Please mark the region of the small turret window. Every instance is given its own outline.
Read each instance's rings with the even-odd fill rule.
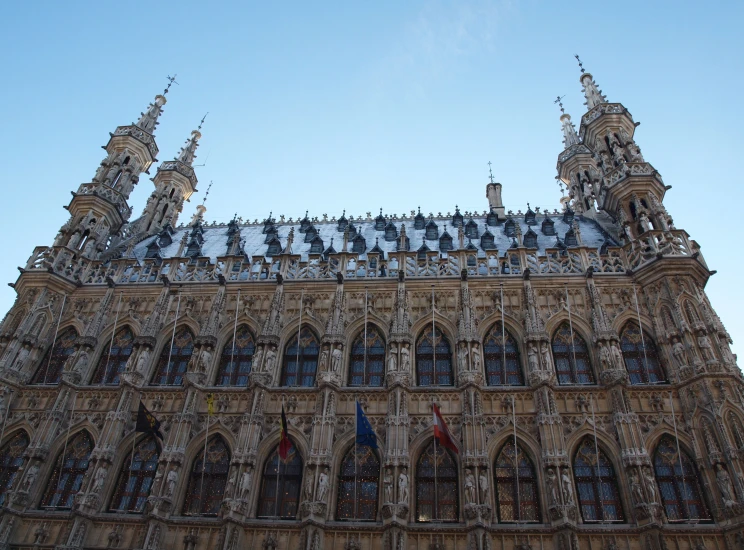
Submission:
[[[490,233],[487,229],[481,237],[481,248],[484,250],[491,250],[496,248],[495,244],[494,235]]]
[[[463,226],[463,223],[464,219],[458,208],[456,206],[456,211],[454,215],[452,217],[452,225],[456,228]]]
[[[425,238],[427,240],[437,240],[439,237],[437,224],[431,219],[426,225]]]
[[[453,241],[451,237],[446,230],[445,231],[439,240],[439,248],[441,252],[447,252],[453,250]]]
[[[474,220],[470,219],[465,228],[465,234],[467,238],[473,239],[477,239],[479,235],[478,234],[478,228],[477,224]]]
[[[498,217],[496,213],[492,210],[488,213],[488,214],[486,218],[486,224],[491,227],[498,225]]]
[[[386,225],[384,216],[382,214],[382,208],[379,215],[375,218],[375,226],[374,226],[376,231],[382,231],[385,229],[385,225]]]
[[[523,242],[525,247],[530,248],[537,248],[537,236],[535,232],[530,228],[524,236]]]
[[[554,222],[547,216],[542,223],[541,229],[543,234],[547,236],[555,236]]]
[[[384,234],[385,241],[391,242],[397,239],[398,234],[397,229],[391,219],[391,221],[385,226],[385,236]]]
[[[324,246],[323,240],[317,235],[311,242],[310,253],[313,254],[319,254],[323,252]]]
[[[419,230],[424,229],[426,222],[425,218],[421,213],[420,209],[419,207],[418,213],[415,218],[414,221],[414,229]]]
[[[564,238],[565,245],[568,246],[578,246],[578,242],[575,234],[573,229],[569,229],[566,234]]]
[[[352,250],[354,253],[361,254],[366,251],[366,240],[361,235],[357,235],[352,242]]]
[[[513,219],[510,218],[506,220],[504,227],[504,232],[507,237],[514,237],[515,235],[515,223]]]

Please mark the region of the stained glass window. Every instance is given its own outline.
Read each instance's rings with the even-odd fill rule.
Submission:
[[[621,336],[621,346],[624,362],[629,375],[631,384],[650,384],[666,382],[666,377],[661,366],[655,343],[646,334],[642,334],[637,324],[631,322],[626,325]]]
[[[32,384],[59,384],[64,365],[68,358],[75,353],[75,341],[78,335],[74,328],[67,328],[58,335],[54,347],[46,354],[34,376]]]
[[[385,342],[376,327],[367,326],[365,346],[365,331],[360,332],[352,345],[350,364],[349,386],[382,386],[385,369]]]
[[[11,438],[0,451],[0,506],[6,505],[6,493],[14,486],[21,471],[24,461],[23,454],[29,444],[29,440],[28,436],[25,432],[21,431]]]
[[[459,517],[458,500],[458,469],[455,461],[450,452],[440,445],[436,445],[436,456],[434,440],[432,440],[424,450],[418,459],[416,471],[416,517],[418,522],[438,521],[457,522]]]
[[[341,464],[336,519],[376,520],[380,464],[378,457],[371,447],[356,445],[348,451]]]
[[[303,326],[298,338],[296,334],[291,338],[287,345],[284,356],[281,386],[295,386],[310,387],[314,386],[320,348],[318,339],[309,328]]]
[[[232,339],[224,346],[220,360],[219,369],[216,382],[217,386],[247,386],[248,382],[248,376],[251,372],[253,355],[255,350],[255,343],[253,335],[247,325],[242,325],[236,328],[234,343]]]
[[[230,463],[230,452],[225,442],[221,436],[217,435],[210,438],[206,448],[206,454],[202,446],[194,461],[190,473],[183,511],[184,515],[217,515],[223,499]]]
[[[89,434],[84,431],[75,435],[67,442],[66,447],[58,457],[49,482],[46,493],[41,503],[42,508],[70,509],[75,496],[81,488],[82,482],[89,465],[89,460],[93,447],[93,443]]]
[[[496,322],[485,337],[484,347],[487,381],[488,385],[525,385],[521,367],[519,353],[516,341],[508,331],[504,330],[502,339],[502,322]],[[504,339],[507,344],[504,346]]]
[[[158,465],[159,451],[158,445],[154,437],[148,436],[135,445],[134,460],[131,453],[124,459],[123,466],[118,479],[116,492],[111,503],[110,510],[123,511],[137,513],[142,513],[143,509],[152,487]]]
[[[503,523],[510,522],[539,522],[539,505],[537,481],[534,467],[530,459],[520,446],[515,447],[513,441],[509,441],[502,449],[495,462],[495,476],[499,521]]]
[[[702,493],[699,483],[699,477],[695,465],[686,453],[678,454],[676,441],[671,436],[664,436],[659,442],[654,457],[654,468],[656,478],[667,517],[669,521],[685,521],[690,519],[709,520],[710,515],[702,498]]]
[[[583,520],[587,522],[624,522],[623,512],[618,489],[616,476],[612,464],[601,449],[596,448],[593,440],[587,438],[582,442],[577,451],[574,460],[573,472],[576,484],[579,504]]]
[[[132,347],[134,336],[132,332],[128,327],[124,327],[116,333],[112,341],[108,342],[102,355],[99,360],[93,380],[93,384],[114,385],[118,385],[120,375],[124,370],[127,362],[132,352]]]
[[[453,385],[452,358],[450,343],[438,327],[433,330],[430,328],[424,329],[416,344],[416,367],[419,386],[446,386]]]
[[[189,362],[193,353],[194,343],[194,338],[192,332],[186,327],[181,327],[175,334],[171,347],[169,341],[164,347],[159,358],[157,369],[152,381],[152,385],[181,385]]]
[[[594,384],[594,377],[592,372],[590,359],[586,343],[576,332],[572,332],[568,323],[563,323],[556,332],[553,338],[552,345],[553,357],[559,384]]]
[[[294,519],[297,515],[303,471],[303,463],[302,459],[294,446],[292,446],[286,461],[279,460],[278,447],[265,463],[258,509],[258,517],[276,517],[284,519]]]

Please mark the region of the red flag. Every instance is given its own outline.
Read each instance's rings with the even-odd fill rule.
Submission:
[[[292,446],[292,444],[288,436],[287,427],[287,421],[283,405],[282,404],[281,421],[281,427],[279,449],[279,455],[282,460],[286,461],[289,455],[289,452]]]
[[[459,454],[459,451],[449,430],[445,422],[437,405],[432,403],[434,416],[434,436],[442,446],[446,447]]]

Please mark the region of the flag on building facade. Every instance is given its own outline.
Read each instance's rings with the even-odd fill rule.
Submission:
[[[141,401],[140,401],[136,423],[135,431],[138,432],[151,434],[156,436],[162,440],[165,440],[160,430],[161,422],[155,418],[153,414],[147,409]]]
[[[376,449],[378,448],[377,441],[377,437],[358,400],[356,403],[356,444],[363,446],[367,446]]]
[[[459,453],[458,449],[437,405],[432,403],[434,416],[434,435],[440,445],[450,449],[456,453]]]
[[[289,452],[292,446],[292,444],[288,436],[287,425],[287,421],[283,405],[282,403],[281,420],[281,427],[279,449],[279,455],[282,460],[286,461],[289,455]]]

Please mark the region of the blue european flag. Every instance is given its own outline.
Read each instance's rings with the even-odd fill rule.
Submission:
[[[356,403],[357,411],[356,434],[356,444],[363,446],[367,446],[376,449],[378,448],[376,439],[376,435],[369,421],[366,417],[358,400]]]

